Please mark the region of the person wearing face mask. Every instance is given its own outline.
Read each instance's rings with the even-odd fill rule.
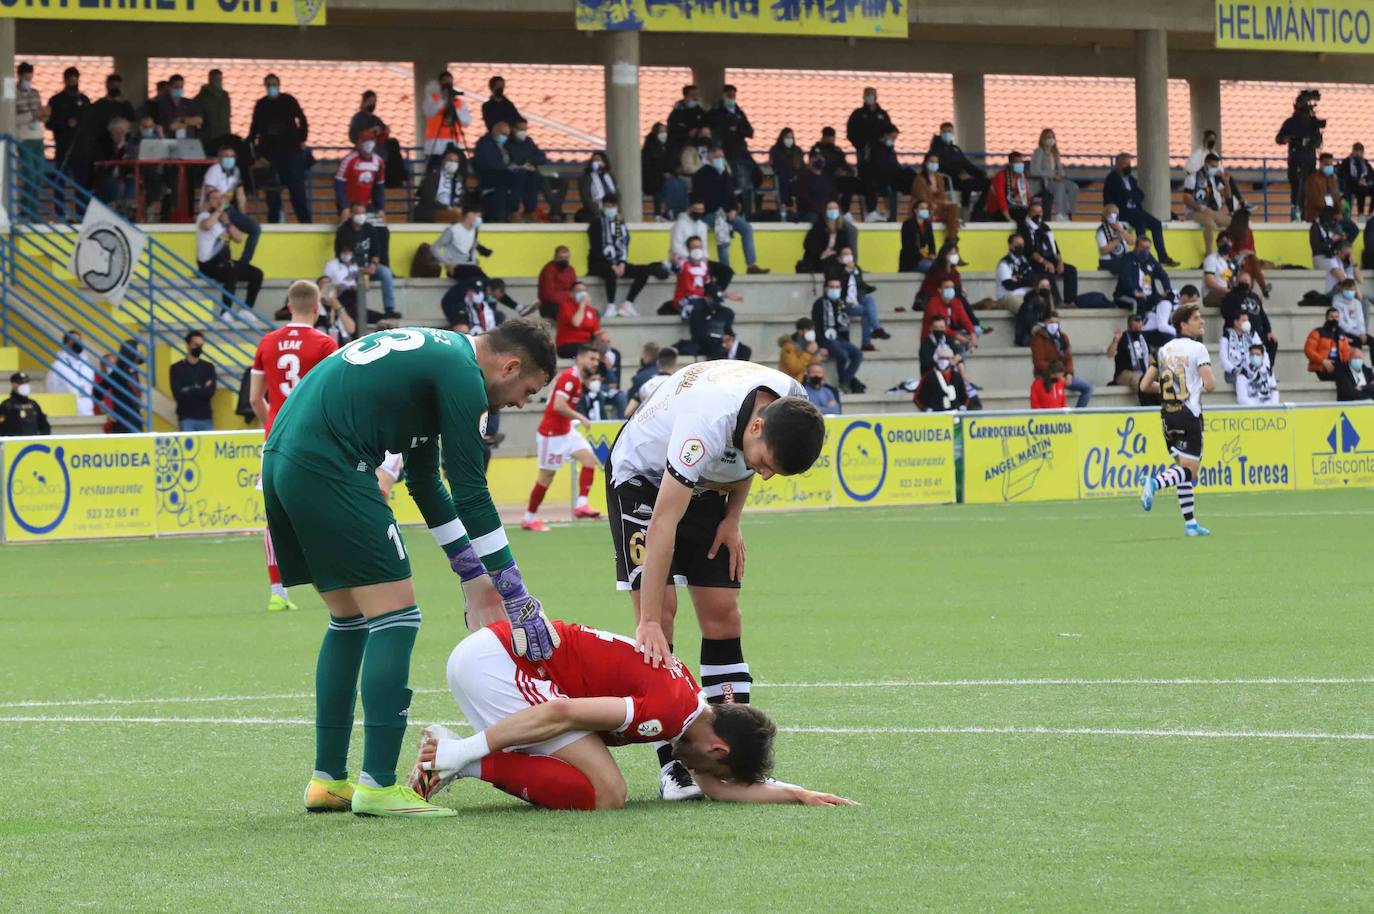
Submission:
[[[559,245],[555,250],[553,258],[542,267],[537,280],[537,302],[540,315],[547,320],[555,320],[563,302],[571,298],[573,287],[579,282],[576,271],[571,264],[570,251],[566,246]]]
[[[700,200],[716,235],[717,260],[729,267],[731,239],[733,235],[738,235],[741,241],[749,274],[765,274],[770,271],[757,265],[753,228],[740,212],[738,194],[723,148],[716,144],[710,151],[709,164],[692,176],[692,200]]]
[[[1078,395],[1075,408],[1087,408],[1094,390],[1093,384],[1075,374],[1072,346],[1067,332],[1063,330],[1058,312],[1050,309],[1042,322],[1035,327],[1031,336],[1031,349],[1033,372],[1037,377],[1045,377],[1051,373],[1051,362],[1062,362],[1063,378],[1067,388]]]
[[[1132,313],[1144,316],[1162,299],[1170,299],[1174,296],[1171,280],[1161,264],[1151,253],[1150,239],[1143,234],[1136,237],[1134,249],[1119,271],[1114,296],[1116,306],[1130,309]]]
[[[580,222],[589,222],[600,215],[602,200],[607,194],[618,194],[618,188],[609,159],[604,151],[598,150],[592,153],[578,180],[581,208],[577,217]]]
[[[863,160],[860,169],[860,176],[864,185],[865,222],[895,221],[900,193],[910,188],[915,178],[915,171],[900,164],[895,148],[899,132],[895,126],[888,126],[883,134],[876,140]],[[887,204],[886,215],[876,207],[879,196],[885,197]]]
[[[922,337],[928,335],[936,319],[942,318],[946,321],[947,331],[965,350],[976,349],[978,342],[978,332],[965,303],[959,292],[958,281],[950,275],[946,275],[930,298],[925,304],[922,323]]]
[[[47,393],[70,393],[76,397],[77,415],[90,416],[94,414],[93,389],[95,374],[95,365],[90,353],[86,351],[82,334],[74,329],[64,334],[60,350],[49,369],[45,384]]]
[[[812,161],[818,156],[823,160],[822,171],[830,177],[834,184],[834,189],[825,193],[821,199],[828,199],[838,194],[843,211],[848,212],[854,196],[863,193],[863,186],[854,169],[848,162],[846,154],[836,141],[836,130],[832,127],[826,126],[822,128],[820,139],[808,151],[808,161]]]
[[[1344,240],[1336,247],[1336,254],[1326,272],[1324,293],[1331,296],[1345,279],[1353,279],[1358,289],[1363,286],[1363,276],[1359,266],[1355,261],[1353,253],[1353,246],[1349,240]]]
[[[220,69],[214,68],[207,72],[206,82],[200,87],[195,99],[203,118],[201,132],[216,147],[232,132],[231,117],[232,108],[230,95],[223,87],[223,75]]]
[[[204,209],[209,191],[218,191],[223,199],[230,222],[244,235],[245,241],[239,260],[243,264],[251,264],[261,233],[261,228],[257,221],[247,215],[246,195],[242,178],[244,171],[239,166],[235,148],[232,144],[223,144],[219,150],[216,162],[207,169],[202,186],[198,209]]]
[[[937,316],[931,320],[929,333],[922,338],[918,352],[919,371],[922,376],[932,369],[935,363],[935,353],[942,347],[946,347],[956,352],[961,352],[964,348],[960,342],[949,334],[947,322],[945,316]]]
[[[1050,278],[1057,304],[1074,304],[1078,298],[1076,268],[1064,261],[1053,232],[1044,218],[1043,207],[1038,199],[1033,199],[1025,218],[1020,222],[1019,232],[1023,237],[1027,256],[1037,274]]]
[[[43,104],[41,96],[34,86],[34,67],[26,62],[21,62],[16,69],[15,120],[15,134],[19,142],[20,165],[26,186],[35,186],[47,166],[44,151],[44,124],[50,116],[50,109]],[[29,222],[36,221],[39,217],[38,201],[34,195],[26,193],[18,196],[19,211],[22,219]]]
[[[368,89],[361,94],[359,108],[351,117],[348,127],[348,134],[349,142],[355,145],[359,143],[365,133],[369,131],[380,140],[384,136],[390,134],[387,126],[376,113],[377,103],[377,96],[375,91]]]
[[[837,201],[843,213],[845,204],[837,190],[837,180],[827,168],[824,156],[814,150],[809,155],[808,166],[797,175],[793,183],[794,203],[793,214],[797,222],[812,223],[824,213],[830,200]]]
[[[336,295],[349,313],[354,313],[356,308],[359,267],[353,248],[345,244],[340,247],[335,256],[325,264],[323,272],[330,282]]]
[[[421,112],[425,120],[425,136],[424,151],[427,156],[426,169],[438,168],[449,149],[465,150],[466,146],[462,129],[471,124],[471,114],[464,100],[464,93],[455,87],[453,75],[446,70],[426,84],[422,98]]]
[[[1219,307],[1221,302],[1230,290],[1237,270],[1235,262],[1232,258],[1232,243],[1229,235],[1223,234],[1218,237],[1216,249],[1207,254],[1203,262],[1204,305],[1210,307]]]
[[[450,149],[437,167],[427,169],[417,194],[413,221],[451,224],[461,218],[468,168],[467,160],[458,149]]]
[[[1136,393],[1141,405],[1158,405],[1151,396],[1140,390],[1140,382],[1149,366],[1152,355],[1151,347],[1144,332],[1142,316],[1130,314],[1127,319],[1127,326],[1124,332],[1119,328],[1114,331],[1113,338],[1106,351],[1106,356],[1114,361],[1113,384],[1123,386]]]
[[[514,125],[517,120],[524,120],[517,107],[505,94],[506,83],[501,75],[492,75],[488,81],[488,98],[482,105],[481,111],[484,124],[490,129],[496,122],[503,122]]]
[[[609,318],[620,316],[633,317],[638,316],[635,302],[650,278],[665,280],[671,275],[661,262],[638,264],[628,262],[631,237],[630,231],[619,210],[619,196],[613,192],[602,197],[601,213],[588,224],[589,249],[587,274],[602,279],[606,286],[607,307],[603,316]],[[620,281],[626,281],[631,285],[622,302],[616,302]]]
[[[1356,270],[1355,275],[1349,276],[1339,282],[1331,294],[1332,307],[1338,312],[1338,322],[1342,331],[1359,345],[1368,347],[1371,341],[1367,330],[1366,299],[1361,295],[1362,279]]]
[[[1315,221],[1325,209],[1338,209],[1341,201],[1340,185],[1336,173],[1334,158],[1330,152],[1322,152],[1319,158],[1317,168],[1306,176],[1303,184],[1302,203],[1302,217],[1304,221]]]
[[[305,189],[306,145],[309,135],[309,125],[301,106],[293,95],[281,91],[280,79],[270,72],[264,79],[265,95],[255,103],[247,139],[259,156],[267,160],[277,179],[277,189],[267,190],[266,197],[269,223],[282,221],[281,188],[287,189],[297,223],[312,223],[309,199]]]
[[[63,74],[64,89],[48,99],[49,116],[46,127],[52,131],[55,148],[53,162],[55,168],[65,173],[80,186],[89,186],[92,176],[94,152],[85,138],[92,133],[87,124],[87,115],[90,109],[90,100],[79,88],[80,74],[76,67],[68,67]],[[66,219],[66,196],[59,192],[54,195],[58,219]]]
[[[938,297],[942,286],[947,281],[952,282],[956,292],[956,297],[966,304],[967,298],[962,289],[962,279],[959,267],[964,264],[958,246],[957,238],[952,238],[947,235],[936,256],[934,263],[925,275],[913,302],[912,311],[921,311],[923,305]],[[929,328],[923,326],[923,333]]]
[[[1367,204],[1374,202],[1374,171],[1367,161],[1363,144],[1355,142],[1349,155],[1338,164],[1337,173],[1342,190],[1342,197],[1348,205],[1348,212],[1354,215],[1364,216]]]
[[[512,206],[519,206],[511,221],[531,223],[540,221],[536,213],[539,195],[542,190],[549,203],[551,213],[561,214],[562,203],[561,180],[555,189],[540,169],[548,164],[548,157],[530,136],[528,122],[520,118],[511,122],[512,133],[506,147],[511,166],[512,188]]]
[[[1184,190],[1191,192],[1194,188],[1194,179],[1198,172],[1204,168],[1206,157],[1210,154],[1220,155],[1216,132],[1211,129],[1206,129],[1203,134],[1203,139],[1201,144],[1193,148],[1183,170],[1184,174]]]
[[[632,393],[624,413],[624,418],[629,419],[639,407],[649,399],[655,390],[678,370],[678,351],[672,347],[660,347],[656,344],[646,344],[642,361],[646,363],[631,381]]]
[[[601,328],[600,316],[591,303],[590,296],[585,284],[579,282],[574,285],[571,296],[563,302],[557,317],[555,341],[559,358],[575,358],[580,347],[587,345]]]
[[[741,202],[741,214],[744,219],[752,218],[754,211],[754,190],[761,175],[756,175],[757,167],[748,149],[748,141],[754,137],[754,129],[737,101],[736,86],[724,84],[719,102],[709,112],[707,122],[710,126],[715,143],[721,146],[735,180],[735,186]]]
[[[186,96],[183,75],[174,74],[168,80],[169,94],[160,101],[157,120],[169,137],[180,139],[198,139],[204,120],[199,104],[193,99]]]
[[[947,121],[940,124],[940,132],[933,136],[927,154],[927,158],[933,156],[939,165],[939,171],[948,177],[954,189],[958,191],[969,212],[969,218],[978,221],[983,215],[986,194],[989,182],[985,172],[972,163],[955,141],[954,125]]]
[[[105,94],[91,103],[89,113],[91,125],[96,129],[103,131],[117,118],[122,118],[131,123],[137,122],[137,114],[131,101],[124,95],[122,77],[117,73],[107,74],[105,82]],[[199,106],[191,102],[197,112]]]
[[[692,312],[697,306],[704,305],[712,282],[710,266],[707,260],[705,244],[701,238],[694,236],[688,239],[687,259],[679,266],[675,290],[669,304],[659,309],[659,314],[664,316],[677,315],[685,320],[690,319]]]
[[[893,126],[890,116],[877,102],[877,89],[870,86],[863,89],[863,103],[850,114],[846,127],[846,137],[855,152],[860,172],[862,173],[867,157],[874,147]]]
[[[1326,310],[1323,323],[1310,332],[1304,344],[1304,354],[1308,360],[1308,371],[1314,374],[1318,380],[1328,381],[1333,380],[1337,366],[1349,359],[1349,351],[1356,343],[1341,329],[1339,320],[1340,314],[1337,308],[1331,307]]]
[[[1278,406],[1280,402],[1279,393],[1279,385],[1270,366],[1263,345],[1256,343],[1250,347],[1242,364],[1238,367],[1234,381],[1237,404],[1241,406]]]
[[[1347,236],[1339,224],[1335,207],[1327,207],[1322,210],[1309,229],[1309,245],[1312,255],[1313,267],[1327,274],[1335,265],[1341,244],[1346,241]]]
[[[709,259],[707,244],[708,238],[714,237],[707,222],[705,205],[701,200],[692,199],[689,209],[680,214],[673,224],[670,232],[669,261],[676,272],[691,260],[689,249],[693,238],[699,239],[702,247],[700,261],[708,263],[709,274],[718,291],[724,295],[735,274],[727,265]]]
[[[1245,367],[1251,346],[1259,346],[1263,351],[1263,340],[1255,330],[1248,314],[1241,313],[1233,323],[1226,326],[1218,343],[1218,354],[1224,380],[1228,383],[1237,383],[1237,376]],[[1268,361],[1266,352],[1265,359],[1266,365]]]
[[[803,255],[797,266],[797,273],[823,273],[831,269],[841,248],[854,248],[856,236],[855,227],[844,218],[838,200],[831,199],[825,203],[824,208],[803,238]]]
[[[1113,204],[1108,204],[1103,207],[1102,219],[1095,234],[1095,239],[1099,253],[1099,268],[1117,276],[1125,265],[1126,261],[1135,248],[1136,236],[1127,223],[1120,219],[1118,207]]]
[[[1221,166],[1219,157],[1210,152],[1204,159],[1204,167],[1194,175],[1192,192],[1184,198],[1185,209],[1190,219],[1203,227],[1204,251],[1209,254],[1214,250],[1215,231],[1229,228],[1232,213],[1243,207],[1244,203],[1230,177]]]
[[[350,206],[345,218],[335,232],[334,251],[337,258],[345,249],[351,250],[359,281],[369,288],[380,284],[384,313],[376,319],[394,320],[401,317],[395,303],[394,274],[387,262],[389,258],[389,231],[373,217],[369,217],[366,204],[354,201]]]
[[[780,205],[786,212],[786,217],[792,220],[798,219],[798,211],[795,188],[800,175],[809,167],[802,151],[797,145],[794,131],[789,127],[784,127],[780,132],[776,141],[769,151],[769,162],[773,172]],[[824,169],[824,161],[818,157],[818,162],[822,172]]]
[[[1030,202],[1030,185],[1025,173],[1026,169],[1025,158],[1018,152],[1012,152],[1008,158],[1008,164],[992,178],[985,208],[987,215],[991,220],[1021,222],[1024,218]]]
[[[369,130],[361,134],[354,149],[341,160],[334,178],[335,201],[341,221],[348,218],[351,205],[357,203],[374,212],[383,212],[385,204],[385,163],[377,148],[376,132]]]
[[[778,338],[779,352],[778,370],[798,381],[802,381],[809,366],[821,363],[820,347],[814,322],[808,316],[797,319],[794,332]]]
[[[1269,355],[1271,364],[1276,364],[1276,358],[1278,343],[1269,318],[1264,308],[1262,299],[1254,288],[1252,279],[1248,273],[1242,270],[1236,274],[1234,287],[1223,299],[1221,305],[1221,316],[1226,323],[1235,324],[1242,314],[1248,315],[1254,331],[1259,334]]]
[[[1040,198],[1047,214],[1069,222],[1075,218],[1079,188],[1077,183],[1067,177],[1062,161],[1060,150],[1053,130],[1047,128],[1042,130],[1036,150],[1032,154],[1027,171],[1030,177],[1030,192]]]
[[[671,221],[687,208],[689,191],[687,181],[677,174],[678,160],[670,146],[668,129],[663,122],[655,122],[646,136],[641,151],[641,172],[644,192],[653,198],[655,217],[660,221]]]
[[[1336,399],[1341,402],[1374,400],[1374,371],[1366,362],[1364,351],[1357,347],[1351,347],[1346,358],[1338,365],[1334,376],[1337,395]]]
[[[995,273],[996,290],[999,296],[998,303],[1012,315],[1018,314],[1027,295],[1035,286],[1036,274],[1025,254],[1024,238],[1018,233],[1011,233],[1007,239],[1008,252],[998,263]]]
[[[508,146],[511,134],[511,126],[504,122],[496,122],[489,131],[478,140],[474,149],[473,164],[479,181],[484,221],[492,223],[508,222],[511,208],[515,172],[522,169],[512,163]]]
[[[849,245],[841,247],[828,272],[828,278],[833,277],[841,280],[844,304],[851,317],[858,316],[862,322],[861,348],[865,352],[877,351],[871,341],[875,339],[884,340],[890,339],[890,335],[882,326],[874,293],[877,289],[865,281],[863,273],[856,261],[855,253]]]
[[[689,137],[695,134],[702,127],[707,126],[707,113],[701,103],[700,92],[695,84],[684,85],[681,91],[681,99],[673,106],[667,121],[670,147],[680,151],[688,142]]]
[[[169,367],[169,386],[176,404],[176,413],[181,431],[209,431],[214,429],[212,403],[217,386],[215,365],[203,356],[204,336],[200,331],[191,331],[185,335],[186,356]]]
[[[954,186],[951,177],[943,171],[938,156],[927,153],[913,180],[911,192],[914,208],[925,207],[931,220],[945,224],[946,237],[956,237],[961,223],[960,206],[953,201]]]
[[[0,403],[0,437],[9,436],[51,435],[51,430],[49,420],[39,404],[31,398],[31,382],[28,373],[17,371],[10,376],[11,390],[10,396]]]
[[[1030,390],[1030,406],[1031,410],[1048,409],[1066,409],[1065,365],[1057,359],[1053,359],[1048,365],[1043,374],[1038,374],[1032,382]]]
[[[824,366],[817,361],[807,367],[803,380],[803,385],[807,399],[825,416],[839,415],[843,412],[839,392],[826,381]]]
[[[1180,266],[1168,254],[1165,245],[1163,226],[1159,219],[1144,209],[1144,190],[1133,173],[1132,156],[1124,152],[1117,155],[1113,169],[1106,176],[1103,186],[1103,203],[1117,206],[1120,218],[1141,233],[1150,232],[1161,264],[1167,267]]]
[[[930,205],[914,201],[910,213],[901,225],[901,242],[898,267],[900,273],[926,273],[933,265],[936,252],[935,237]],[[914,183],[921,181],[918,176]]]
[[[940,412],[963,411],[969,408],[970,404],[962,357],[958,356],[948,347],[941,347],[936,350],[934,366],[922,376],[912,399],[919,410]]]
[[[813,304],[811,317],[817,331],[820,356],[831,358],[835,361],[840,388],[856,394],[863,394],[867,387],[856,377],[863,360],[863,351],[850,340],[850,317],[844,302],[842,284],[838,278],[828,278],[822,294]]]

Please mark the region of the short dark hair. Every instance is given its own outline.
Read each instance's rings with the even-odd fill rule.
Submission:
[[[822,128],[821,133],[822,136],[834,136],[836,133],[835,127],[827,126]]]
[[[619,196],[615,193],[608,193],[603,196],[602,201],[603,206],[606,204],[615,203],[619,203]]]
[[[697,89],[697,86],[694,84],[687,84],[682,87],[682,97],[685,98],[687,97],[689,93]]]
[[[27,62],[23,62],[18,65],[17,72],[20,74],[32,73],[34,70],[33,66]]]
[[[506,283],[504,279],[500,278],[492,278],[487,281],[487,290],[494,290],[499,289],[503,291],[506,289]]]
[[[74,66],[68,66],[63,72],[63,76],[64,80],[69,77],[73,77],[74,76],[79,78],[80,74],[79,70]]]
[[[523,317],[514,317],[503,322],[483,335],[492,351],[501,354],[518,356],[522,362],[522,374],[529,375],[534,370],[541,370],[549,380],[555,376],[557,367],[557,355],[553,339],[544,321]]]
[[[722,86],[722,93],[729,92],[733,92],[737,91],[735,85],[727,83]]]
[[[588,352],[600,353],[599,349],[589,343],[585,343],[579,344],[576,354],[579,357]]]
[[[1200,293],[1197,287],[1191,283],[1183,286],[1179,291],[1179,297],[1186,296],[1200,297]]]
[[[218,75],[222,77],[222,70],[218,68],[212,68],[207,72],[207,77],[212,76]]]
[[[462,206],[461,210],[464,215],[471,213],[479,213],[483,210],[480,201],[473,199],[465,199]]]
[[[170,76],[168,79],[169,84],[173,82],[180,81],[184,82],[184,78],[181,74],[177,73]],[[117,77],[117,74],[111,74],[113,75]]]
[[[787,395],[766,406],[759,414],[764,422],[762,437],[772,452],[778,473],[785,476],[797,475],[809,470],[819,456],[824,444],[825,432],[824,420],[817,407],[804,397]]]
[[[661,369],[666,369],[675,365],[678,358],[678,353],[676,349],[672,347],[663,347],[658,350],[655,360],[657,367]]]
[[[1218,162],[1220,161],[1219,157],[1214,153],[1209,153],[1205,156],[1204,163]]]
[[[488,88],[494,87],[494,84],[498,81],[504,82],[504,77],[498,74],[497,74],[490,77],[488,81]]]
[[[814,321],[808,317],[802,317],[797,320],[795,325],[798,330],[814,329]]]
[[[194,338],[199,337],[204,339],[205,335],[203,331],[194,329],[186,333],[183,341],[189,345]]]
[[[1182,304],[1174,310],[1170,317],[1170,323],[1177,332],[1181,332],[1182,326],[1190,320],[1193,315],[1200,313],[1201,309],[1197,303]]]
[[[777,728],[764,712],[748,704],[730,703],[711,706],[713,715],[712,724],[715,733],[730,749],[725,761],[735,782],[745,784],[761,783],[773,768],[773,743]]]
[[[264,84],[268,81],[274,79],[280,82],[279,77],[274,73],[269,72],[269,73],[265,75],[263,80]]]

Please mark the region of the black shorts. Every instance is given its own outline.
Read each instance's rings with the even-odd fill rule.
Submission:
[[[726,498],[722,493],[708,491],[693,496],[676,532],[676,540],[670,565],[668,584],[739,589],[740,583],[730,578],[730,558],[728,548],[722,547],[713,559],[707,558],[718,528],[726,513]],[[618,590],[640,590],[647,528],[660,489],[650,480],[639,475],[616,487],[608,465],[605,472],[608,516],[614,547]]]
[[[1202,455],[1203,439],[1203,420],[1186,409],[1181,409],[1177,412],[1161,414],[1165,441],[1171,455],[1188,457],[1200,460]]]

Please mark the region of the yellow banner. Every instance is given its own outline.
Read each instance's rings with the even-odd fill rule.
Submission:
[[[0,18],[114,21],[140,23],[161,23],[184,22],[223,25],[266,25],[321,26],[326,24],[325,0],[0,0]]]
[[[1339,53],[1369,53],[1374,50],[1374,22],[1368,0],[1216,0],[1215,40],[1217,48],[1234,49]]]
[[[577,29],[591,31],[634,31],[713,32],[819,36],[906,37],[908,33],[907,9],[902,0],[576,0]]]
[[[1079,481],[1081,498],[1118,496],[1138,493],[1146,478],[1157,474],[1173,464],[1164,442],[1161,420],[1155,411],[1117,414],[1088,414],[1076,417],[1077,445],[1080,463]]]
[[[834,499],[837,506],[934,504],[954,502],[955,496],[955,474],[952,414],[927,415],[827,419],[827,447],[821,459],[834,458]]]
[[[1336,407],[1293,410],[1296,486],[1301,489],[1314,489],[1374,486],[1374,407],[1352,405],[1348,407]]]
[[[1297,475],[1294,463],[1294,422],[1291,411],[1220,410],[1204,413],[1204,450],[1198,485],[1210,491],[1239,492],[1295,489]]]
[[[964,497],[967,503],[990,503],[1071,499],[1078,498],[1078,454],[1075,425],[1086,417],[1044,413],[1002,417],[983,417],[970,413],[963,417]]]
[[[159,435],[154,441],[155,477],[158,501],[157,530],[158,534],[229,532],[242,532],[264,529],[266,521],[261,492],[257,488],[261,468],[262,434],[258,432]]]
[[[4,482],[4,536],[6,543],[155,535],[157,504],[154,486],[152,442],[150,438],[92,437],[6,440],[0,472]]]

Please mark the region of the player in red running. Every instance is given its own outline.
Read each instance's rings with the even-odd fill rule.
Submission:
[[[600,352],[586,344],[579,348],[574,365],[562,372],[555,380],[544,416],[537,430],[538,473],[521,526],[525,530],[547,532],[548,528],[538,517],[537,512],[559,468],[570,458],[581,464],[579,479],[579,493],[573,512],[575,518],[597,518],[601,514],[589,505],[588,496],[595,477],[597,459],[586,438],[572,426],[575,421],[590,425],[590,419],[574,408],[582,396],[584,382],[594,374],[601,357]]]
[[[319,314],[320,292],[315,282],[295,281],[288,289],[287,304],[291,316],[289,323],[267,334],[259,343],[251,370],[250,399],[253,410],[263,423],[266,437],[279,410],[296,385],[316,365],[337,350],[337,344],[331,337],[313,328]],[[289,599],[276,564],[270,533],[264,528],[264,542],[271,593],[267,609],[270,613],[298,608]]]
[[[690,672],[675,657],[658,667],[645,664],[632,639],[562,621],[552,622],[560,637],[560,648],[548,660],[532,662],[513,653],[510,623],[503,620],[477,632],[458,644],[448,660],[447,677],[453,695],[477,733],[464,739],[437,725],[423,730],[419,756],[410,776],[411,787],[427,800],[459,777],[475,777],[530,803],[550,809],[592,810],[624,807],[628,788],[607,746],[667,741],[709,799],[742,802],[852,805],[848,799],[770,780],[775,726],[763,712],[747,704],[708,705]]]

